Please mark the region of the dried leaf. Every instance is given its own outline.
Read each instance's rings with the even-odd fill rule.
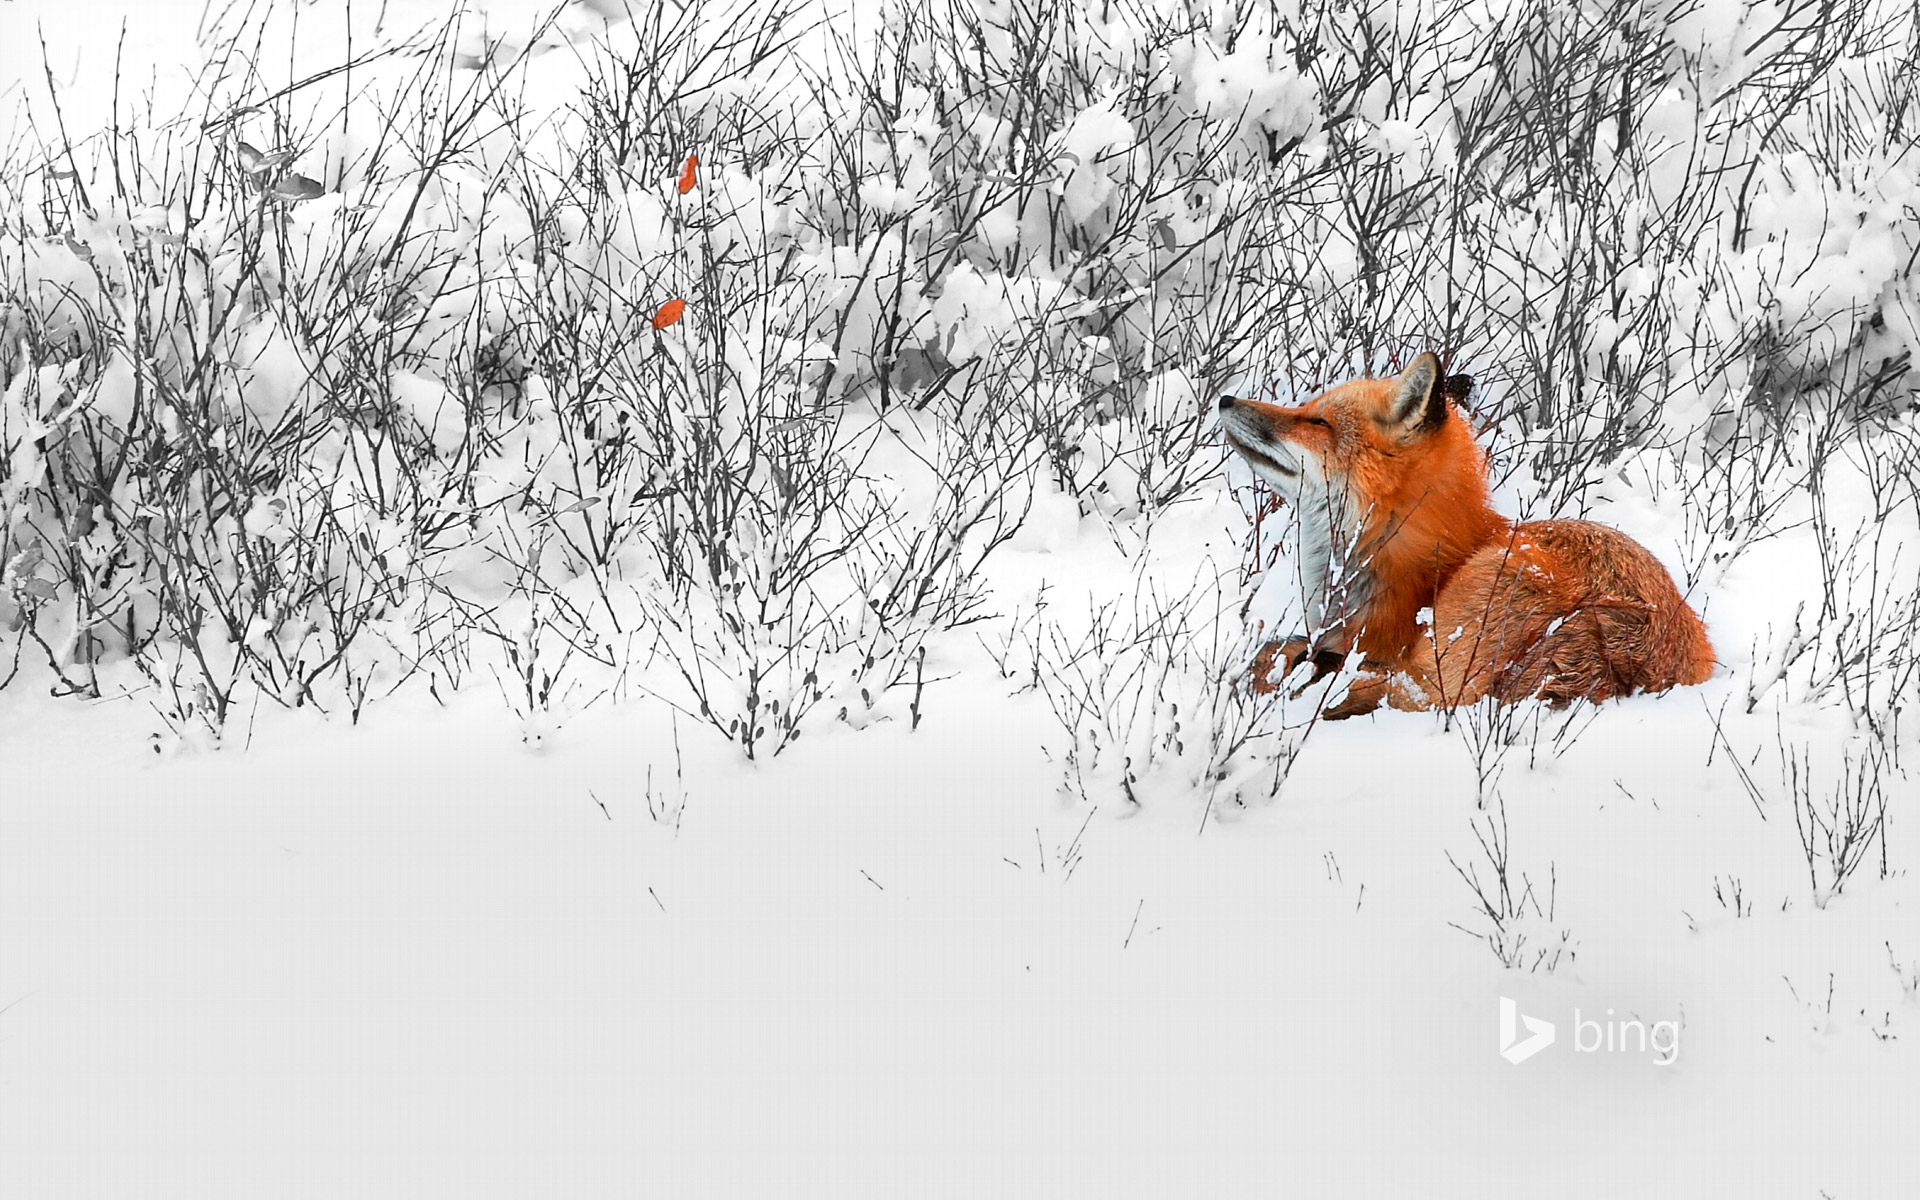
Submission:
[[[678,322],[684,313],[686,303],[683,299],[675,298],[662,305],[651,320],[653,330],[662,330]]]
[[[687,158],[677,185],[679,194],[684,195],[692,191],[697,184],[697,177],[698,155],[690,154]]]
[[[297,202],[317,198],[325,193],[325,187],[317,181],[298,174],[287,174],[280,179],[271,187],[271,192],[276,198],[290,202]]]
[[[272,164],[268,162],[264,154],[243,140],[235,140],[234,146],[242,170],[250,174],[259,174],[272,169]]]

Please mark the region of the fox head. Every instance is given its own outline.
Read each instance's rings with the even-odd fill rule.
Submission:
[[[1374,485],[1375,478],[1406,475],[1408,463],[1389,464],[1405,455],[1424,458],[1420,451],[1439,441],[1452,441],[1448,434],[1472,436],[1453,412],[1450,397],[1465,395],[1472,382],[1466,375],[1444,376],[1433,353],[1421,353],[1397,378],[1361,378],[1335,387],[1300,406],[1288,407],[1223,395],[1218,403],[1226,440],[1283,499],[1299,505],[1333,490],[1356,486],[1372,501],[1383,500],[1386,489]]]
[[[1453,407],[1454,397],[1464,398],[1473,381],[1465,375],[1446,376],[1433,353],[1421,353],[1396,378],[1362,378],[1335,387],[1294,408],[1223,395],[1218,408],[1227,441],[1296,513],[1302,545],[1297,561],[1310,623],[1332,622],[1368,603],[1368,597],[1406,571],[1396,561],[1414,543],[1429,538],[1467,542],[1496,518],[1488,507],[1484,458],[1469,427]]]

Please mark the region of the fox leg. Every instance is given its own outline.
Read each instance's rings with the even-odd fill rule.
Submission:
[[[1565,602],[1553,585],[1558,563],[1528,546],[1487,548],[1463,565],[1437,598],[1432,634],[1414,651],[1432,664],[1422,684],[1444,707],[1471,705],[1490,694],[1505,702],[1539,695],[1562,706],[1574,699],[1601,699],[1613,693],[1602,633],[1593,610],[1619,607],[1604,601],[1592,606]]]
[[[1265,695],[1280,690],[1280,680],[1286,679],[1306,656],[1309,644],[1304,637],[1296,635],[1283,640],[1270,641],[1259,650],[1249,669],[1252,689],[1256,694]]]
[[[1503,609],[1514,600],[1510,589],[1503,589],[1504,595],[1489,589],[1448,598],[1437,604],[1433,632],[1417,644],[1413,653],[1427,659],[1427,669],[1415,674],[1433,702],[1448,708],[1478,703],[1492,688],[1501,662],[1532,639],[1524,636],[1537,630],[1516,629],[1491,611],[1497,606]]]
[[[1259,694],[1268,694],[1281,689],[1280,681],[1288,679],[1302,663],[1310,661],[1313,668],[1312,676],[1293,691],[1296,697],[1307,687],[1338,671],[1345,661],[1345,653],[1331,646],[1323,646],[1318,649],[1303,635],[1293,635],[1281,641],[1270,641],[1259,651],[1250,668],[1254,691]]]

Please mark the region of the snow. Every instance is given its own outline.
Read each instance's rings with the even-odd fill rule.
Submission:
[[[1280,142],[1309,133],[1318,122],[1317,95],[1313,83],[1290,68],[1273,62],[1268,48],[1251,46],[1221,54],[1209,44],[1196,47],[1191,60],[1178,73],[1190,80],[1195,106],[1225,118],[1237,118],[1248,132],[1257,130]]]
[[[1579,316],[1581,361],[1722,355],[1705,386],[1674,393],[1647,442],[1580,483],[1581,514],[1625,530],[1669,568],[1708,621],[1721,663],[1707,685],[1557,713],[1526,705],[1326,723],[1316,712],[1358,664],[1301,697],[1251,703],[1232,687],[1261,638],[1299,629],[1301,564],[1284,509],[1252,532],[1252,475],[1237,459],[1160,507],[1147,502],[1166,458],[1222,457],[1203,371],[1118,321],[1094,335],[1071,322],[1172,301],[1143,276],[1098,295],[1041,259],[959,259],[934,289],[902,268],[947,236],[918,210],[941,125],[925,89],[903,91],[900,160],[862,176],[856,196],[890,232],[827,241],[833,197],[780,195],[722,147],[703,147],[698,191],[608,181],[606,208],[555,207],[563,264],[526,258],[536,215],[499,182],[499,136],[415,194],[360,158],[369,131],[345,120],[316,134],[302,168],[339,191],[288,210],[289,273],[311,285],[349,234],[379,246],[411,219],[419,244],[355,284],[352,336],[382,331],[391,280],[433,263],[432,347],[470,325],[503,335],[543,288],[593,284],[595,312],[632,304],[633,362],[706,370],[702,321],[733,321],[769,352],[727,361],[727,385],[667,414],[672,443],[625,474],[576,428],[585,405],[677,404],[528,364],[439,546],[366,499],[401,479],[434,506],[433,477],[469,445],[465,362],[427,348],[331,405],[380,416],[316,426],[299,471],[242,479],[214,581],[268,593],[230,634],[216,615],[143,661],[95,661],[55,545],[111,575],[102,507],[50,515],[34,507],[60,421],[132,426],[155,365],[114,344],[93,365],[28,360],[0,393],[0,532],[8,536],[0,603],[27,663],[0,696],[0,1192],[23,1197],[506,1196],[1889,1196],[1920,1176],[1920,888],[1910,851],[1915,737],[1876,674],[1913,603],[1920,511],[1885,474],[1914,435],[1911,415],[1833,453],[1816,503],[1787,466],[1750,480],[1725,463],[1761,365],[1744,351],[1764,328],[1818,359],[1919,348],[1907,261],[1912,172],[1884,162],[1848,181],[1784,160],[1755,184],[1750,244],[1704,266],[1627,265],[1616,311]],[[992,444],[1017,422],[949,428],[856,388],[884,316],[871,280],[898,275],[904,329],[996,386],[973,404],[1033,416],[1099,410],[1012,498],[1027,519],[982,567],[942,586],[980,588],[977,622],[946,630],[870,622],[864,602],[927,545],[909,518],[876,526],[867,554],[801,592],[764,593],[803,520],[739,521],[716,589],[674,594],[657,579],[664,549],[614,529],[624,491],[665,492],[702,429],[719,431],[712,472],[744,471],[748,497],[790,517],[797,485],[738,449],[748,430],[796,437],[819,417],[777,371],[837,362],[847,394],[815,452],[863,447],[849,494],[911,514],[950,500],[953,437]],[[290,675],[207,732],[183,662],[324,650],[302,595],[316,558],[361,584],[419,563],[439,591],[375,604],[366,707]],[[1237,44],[1195,33],[1171,85],[1259,146],[1299,136],[1329,154],[1319,92],[1254,28]],[[8,271],[59,341],[105,296],[89,255],[124,256],[123,232],[187,229],[174,202],[111,207],[61,237],[22,237]],[[1079,226],[1098,224],[1151,166],[1118,90],[1066,113],[1040,144],[1056,172],[1038,182]],[[469,68],[528,47],[531,107],[553,112],[593,37],[636,38],[617,3],[574,4],[539,43],[527,0],[489,0],[454,47]],[[229,438],[304,412],[315,368],[273,316],[239,322],[211,347],[232,380]],[[754,758],[700,720],[668,661],[710,668],[716,704],[831,674],[805,736]],[[1457,130],[1429,97],[1392,112],[1370,94],[1352,133],[1400,179],[1449,157]],[[692,265],[790,237],[814,273],[751,312],[703,297]],[[107,124],[94,29],[78,6],[35,3],[73,124]],[[1891,834],[1842,882],[1806,824],[1871,777]],[[749,680],[715,646],[752,601],[832,624],[832,648],[766,644]],[[1680,16],[1670,37],[1729,83],[1741,66],[1723,31],[1771,28],[1772,8],[1720,0]],[[1141,216],[1140,245],[1187,248],[1252,185],[1235,176]],[[195,328],[240,288],[240,250],[195,225]],[[192,54],[191,24],[128,4],[129,52],[164,65]],[[1299,273],[1319,302],[1352,289],[1361,253],[1330,226]],[[487,599],[446,672],[384,694],[453,625],[448,597]],[[985,108],[945,115],[997,163],[1027,131]],[[1501,1057],[1502,999],[1558,1037],[1522,1064]],[[346,29],[324,31],[260,68],[297,76],[338,59]],[[355,38],[442,16],[440,6],[355,5]],[[1009,200],[978,216],[979,245],[1017,245],[1035,221]],[[1678,1031],[1671,1053],[1589,1047],[1629,1021]],[[927,686],[880,687],[869,662],[923,646]],[[1579,265],[1552,230],[1496,252],[1552,271]],[[1503,513],[1547,502],[1556,483],[1514,473],[1495,494]],[[1493,925],[1471,889],[1493,879],[1503,857],[1515,904]],[[1658,301],[1695,320],[1681,351],[1640,318]],[[1231,395],[1285,395],[1279,376],[1236,361]],[[687,321],[656,335],[644,315],[689,283]],[[557,620],[599,602],[627,641]],[[1690,140],[1695,98],[1677,95],[1653,116]],[[843,341],[794,316],[848,302]],[[981,4],[984,40],[1007,39],[1010,5]],[[43,85],[26,70],[0,79],[8,107]],[[1116,19],[1112,54],[1138,56],[1146,35]],[[1026,373],[1035,339],[1077,359]],[[386,419],[439,456],[405,460]],[[38,658],[103,685],[85,700]],[[591,534],[614,547],[591,571],[578,565]],[[1503,237],[1547,212],[1523,196]],[[1731,518],[1777,502],[1763,535]],[[190,414],[160,407],[174,446]]]
[[[1110,173],[1127,162],[1127,155],[1138,139],[1132,124],[1115,108],[1120,98],[1116,92],[1078,114],[1059,137],[1056,153],[1062,164],[1060,176],[1054,185],[1075,222],[1085,223],[1108,201],[1115,187]]]
[[[0,753],[10,765],[0,850],[0,1152],[23,1195],[510,1195],[544,1187],[600,1195],[640,1182],[679,1196],[774,1188],[809,1194],[1265,1191],[1312,1185],[1334,1193],[1619,1195],[1877,1194],[1914,1168],[1916,1000],[1894,967],[1920,965],[1911,874],[1815,909],[1799,892],[1779,805],[1762,821],[1726,766],[1702,763],[1703,732],[1728,685],[1608,705],[1563,758],[1508,774],[1514,856],[1537,882],[1554,864],[1558,908],[1541,937],[1568,930],[1578,958],[1553,976],[1505,971],[1458,929],[1470,916],[1444,854],[1472,855],[1473,781],[1460,736],[1401,715],[1316,730],[1277,803],[1203,817],[1194,803],[1063,802],[1039,697],[972,669],[928,695],[929,717],[806,739],[764,767],[640,704],[587,710],[532,752],[487,692],[393,700],[361,729],[267,708],[246,719],[250,747],[157,757],[141,745],[152,715],[136,700],[60,709],[15,689],[0,695]],[[1571,1034],[1573,1013],[1681,1021],[1678,1059],[1553,1051],[1514,1067],[1494,1053],[1500,995]],[[1056,584],[1119,554],[1071,533],[1042,561]],[[1710,893],[1723,878],[1743,879],[1752,915],[1735,919]]]

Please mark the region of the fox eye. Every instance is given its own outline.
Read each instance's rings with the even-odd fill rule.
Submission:
[[[1324,428],[1330,428],[1330,422],[1322,418],[1315,416],[1306,416],[1300,419],[1305,423]]]

